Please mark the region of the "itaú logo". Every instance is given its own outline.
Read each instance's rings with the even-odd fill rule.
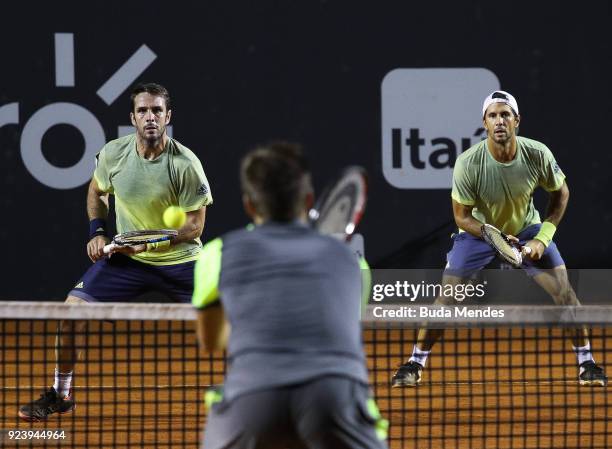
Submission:
[[[402,189],[450,189],[453,169],[457,156],[486,136],[482,124],[481,108],[483,99],[491,92],[500,88],[500,83],[496,75],[486,68],[415,68],[413,69],[394,69],[385,76],[381,85],[382,115],[382,163],[384,177],[394,187]]]
[[[20,144],[21,156],[25,166],[32,176],[44,185],[58,189],[68,189],[77,187],[89,181],[95,165],[95,155],[106,142],[105,132],[98,118],[90,111],[78,104],[66,102],[57,102],[45,106],[37,110],[25,123],[22,130]],[[68,125],[79,131],[83,138],[85,147],[81,159],[70,167],[58,167],[50,163],[43,154],[42,142],[46,132],[58,125]],[[98,89],[97,94],[107,105],[111,105],[147,68],[158,56],[144,44]],[[74,37],[72,33],[55,33],[55,87],[75,87],[74,49]],[[14,102],[0,106],[0,127],[7,125],[19,125],[19,103]],[[121,136],[133,131],[131,126],[119,126],[117,134]]]

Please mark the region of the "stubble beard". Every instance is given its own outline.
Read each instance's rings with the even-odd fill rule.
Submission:
[[[165,127],[160,126],[157,131],[155,137],[148,135],[144,127],[141,132],[139,132],[140,137],[144,143],[145,142],[148,147],[154,147],[162,141],[165,131]]]

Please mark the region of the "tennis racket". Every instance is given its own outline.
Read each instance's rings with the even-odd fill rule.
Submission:
[[[351,166],[344,169],[336,180],[327,186],[308,214],[310,225],[322,233],[336,236],[347,241],[351,238],[364,213],[367,199],[368,182],[366,170],[357,166]]]
[[[174,238],[178,235],[178,230],[160,229],[158,230],[143,230],[131,231],[119,234],[114,237],[111,243],[105,246],[103,250],[104,254],[109,254],[115,247],[133,246],[150,243],[160,242],[170,240]]]
[[[517,268],[521,266],[523,259],[523,254],[528,254],[531,252],[531,248],[522,246],[517,243],[510,240],[508,236],[490,224],[483,224],[481,227],[481,233],[484,239],[496,252],[500,258]]]

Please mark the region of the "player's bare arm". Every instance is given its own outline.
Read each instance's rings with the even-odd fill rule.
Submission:
[[[230,325],[226,319],[224,310],[222,305],[219,303],[204,309],[198,311],[197,320],[197,334],[200,347],[209,352],[221,350],[226,348],[230,332]]]
[[[481,227],[483,223],[475,219],[472,215],[472,211],[475,206],[470,206],[459,203],[453,199],[452,201],[453,209],[453,213],[455,222],[459,228],[477,237],[481,237]]]
[[[558,226],[562,219],[566,210],[570,194],[569,189],[565,181],[564,181],[560,189],[556,191],[550,192],[549,202],[545,220],[552,223],[556,226]]]
[[[186,213],[186,220],[184,225],[179,229],[177,237],[172,240],[172,244],[175,244],[192,240],[201,236],[204,228],[206,215],[206,206],[204,206],[197,210]]]
[[[87,197],[87,212],[90,221],[98,218],[106,220],[108,215],[109,207],[108,198],[109,194],[100,190],[97,181],[93,177],[89,185]],[[87,245],[87,253],[92,262],[95,262],[105,256],[103,252],[104,246],[109,243],[110,239],[107,236],[99,235],[92,238]]]
[[[550,192],[549,201],[546,214],[545,222],[551,223],[556,227],[558,226],[566,210],[569,199],[569,189],[565,181],[559,190]],[[546,248],[543,242],[537,239],[534,239],[527,242],[524,246],[531,247],[531,252],[530,257],[535,260],[539,260],[542,256]]]

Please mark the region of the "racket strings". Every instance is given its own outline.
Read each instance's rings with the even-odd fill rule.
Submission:
[[[165,234],[160,234],[151,234],[134,236],[124,237],[118,238],[117,241],[120,241],[128,244],[133,242],[137,242],[151,240],[159,239],[167,237],[169,237]]]
[[[493,244],[502,255],[511,262],[517,264],[521,263],[521,258],[519,250],[515,247],[505,238],[500,234],[494,232],[488,234],[490,239]]]
[[[117,244],[122,245],[137,244],[145,242],[165,240],[178,236],[178,232],[175,230],[169,230],[163,229],[160,230],[131,231],[117,235],[113,241]]]
[[[330,193],[328,202],[324,206],[318,213],[318,220],[317,227],[322,233],[329,234],[352,233],[352,229],[347,233],[347,226],[354,222],[356,213],[363,207],[362,203],[365,196],[365,189],[362,184],[361,178],[350,177],[338,186]]]

